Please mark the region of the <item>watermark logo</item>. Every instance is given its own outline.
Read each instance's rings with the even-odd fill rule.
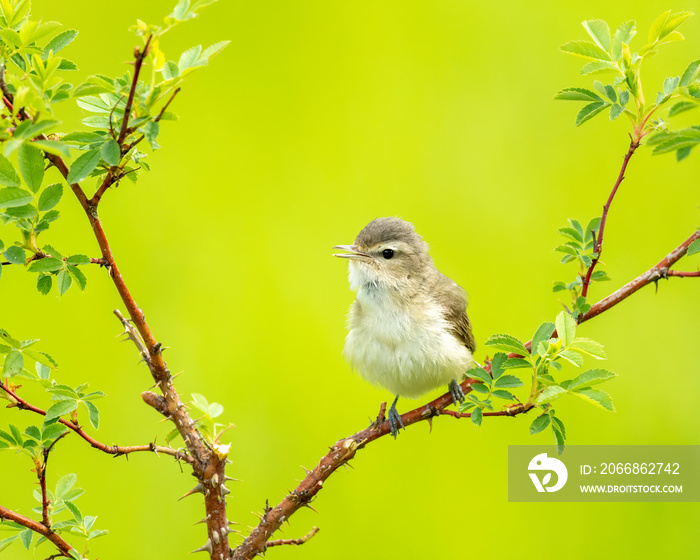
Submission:
[[[546,453],[541,453],[532,458],[528,466],[529,475],[534,485],[538,492],[555,492],[561,489],[566,483],[568,476],[568,472],[566,467],[563,462],[553,457],[548,457]],[[556,484],[548,486],[552,478],[552,472],[556,473],[557,477]],[[530,471],[548,471],[540,481],[538,473]]]

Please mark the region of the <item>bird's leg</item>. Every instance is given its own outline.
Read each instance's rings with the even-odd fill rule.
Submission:
[[[388,418],[390,426],[391,433],[395,440],[397,437],[399,424],[402,428],[406,428],[405,427],[397,410],[396,409],[396,404],[398,400],[399,396],[397,395],[394,400],[388,412]]]
[[[453,379],[449,384],[449,390],[452,397],[455,405],[465,401],[465,396],[463,391],[461,387],[457,381]]]

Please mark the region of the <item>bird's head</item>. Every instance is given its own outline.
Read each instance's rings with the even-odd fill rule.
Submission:
[[[398,218],[377,218],[362,229],[352,245],[340,245],[333,248],[347,251],[333,256],[349,259],[349,274],[351,286],[354,290],[367,285],[398,288],[419,281],[435,267],[428,253],[428,246],[416,232],[412,224]]]

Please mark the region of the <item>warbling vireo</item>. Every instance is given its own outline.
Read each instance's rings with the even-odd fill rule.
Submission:
[[[372,221],[359,233],[353,245],[340,245],[333,248],[348,251],[335,256],[349,259],[349,280],[351,288],[357,291],[357,296],[349,311],[349,329],[343,354],[353,368],[367,381],[385,387],[396,396],[388,412],[392,435],[396,438],[399,426],[404,427],[396,408],[399,396],[414,398],[447,383],[455,403],[463,401],[464,395],[458,382],[472,365],[475,343],[466,309],[466,294],[460,286],[437,270],[428,252],[428,246],[416,232],[412,224],[397,218],[380,218]]]

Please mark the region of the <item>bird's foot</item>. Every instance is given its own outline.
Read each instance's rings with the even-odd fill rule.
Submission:
[[[465,395],[461,387],[457,381],[453,379],[449,385],[449,390],[451,395],[453,399],[454,404],[457,405],[465,401]]]
[[[391,433],[395,440],[397,438],[399,426],[404,429],[405,427],[400,415],[396,409],[396,403],[398,400],[398,396],[397,396],[388,411],[388,417]]]

